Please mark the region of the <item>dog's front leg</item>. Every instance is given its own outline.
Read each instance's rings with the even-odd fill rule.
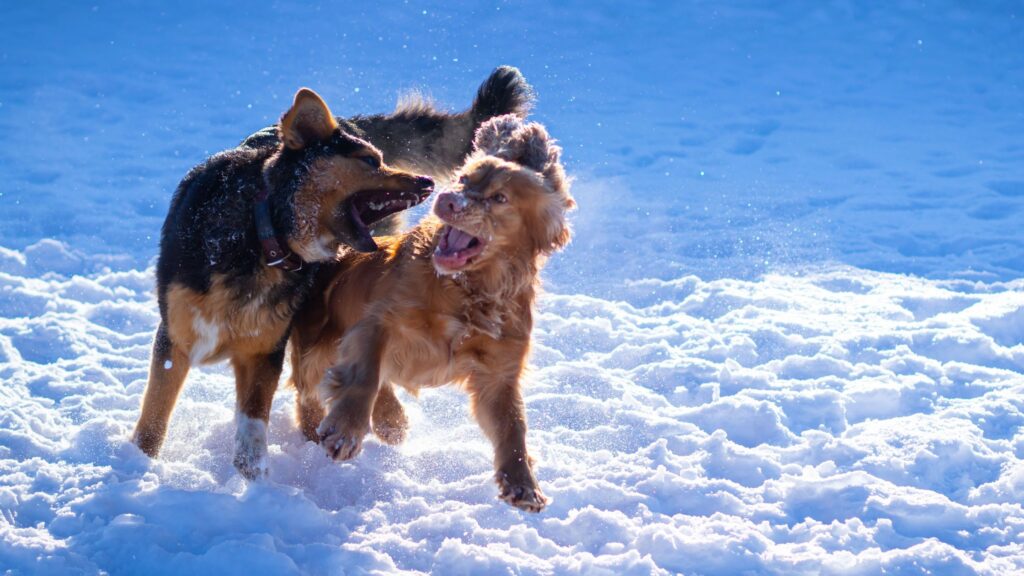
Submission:
[[[499,486],[499,497],[513,506],[529,512],[540,512],[550,501],[541,491],[532,470],[532,463],[527,451],[526,442],[527,425],[524,404],[519,388],[518,373],[507,375],[489,375],[485,373],[474,373],[469,382],[473,411],[483,430],[493,443],[495,450],[494,462],[496,471],[495,479]]]
[[[242,476],[249,480],[267,476],[269,470],[267,459],[267,430],[272,401],[283,365],[284,351],[282,345],[282,349],[269,354],[261,354],[233,357],[232,362],[236,378],[236,396],[237,414],[234,457],[233,464]]]
[[[370,429],[371,415],[380,387],[380,366],[385,340],[382,327],[373,320],[366,320],[355,325],[343,339],[341,344],[338,364],[327,371],[320,385],[321,400],[328,408],[328,412],[317,429],[321,444],[332,458],[338,460],[349,460],[361,451],[363,439]]]

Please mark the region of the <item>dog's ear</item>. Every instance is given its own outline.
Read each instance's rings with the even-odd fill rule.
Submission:
[[[546,143],[544,163],[543,167],[540,171],[553,195],[550,199],[552,205],[557,212],[557,216],[551,219],[554,229],[549,231],[551,240],[550,247],[546,252],[550,253],[562,248],[568,244],[571,238],[571,231],[565,217],[566,213],[576,208],[576,203],[570,192],[570,187],[571,180],[566,174],[560,159],[561,148],[549,139]],[[540,163],[539,150],[535,161]]]
[[[575,207],[575,203],[570,196],[565,199],[551,199],[546,218],[546,237],[539,249],[546,254],[550,254],[565,247],[571,241],[571,230],[565,216],[567,211]]]
[[[558,162],[560,151],[553,143],[545,128],[540,123],[531,123],[524,126],[515,132],[514,138],[519,158],[512,159],[518,163],[539,172],[543,173],[549,164]]]
[[[493,118],[482,125],[478,130],[474,139],[474,147],[480,152],[520,164],[535,171],[543,173],[550,164],[558,162],[560,149],[554,145],[545,128],[539,123],[525,123],[516,115],[510,114]]]
[[[493,118],[481,125],[474,136],[474,148],[484,154],[512,160],[507,157],[510,151],[508,147],[516,130],[522,126],[522,120],[513,113]]]
[[[325,140],[329,138],[338,125],[332,113],[321,97],[311,89],[302,88],[296,93],[292,107],[285,113],[280,122],[279,129],[281,140],[288,149],[299,150],[315,142]]]
[[[556,237],[552,245],[555,249],[562,249],[568,244],[571,239],[571,233],[570,229],[568,225],[563,226],[560,232]]]

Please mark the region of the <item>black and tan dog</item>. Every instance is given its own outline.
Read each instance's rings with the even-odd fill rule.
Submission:
[[[133,440],[149,456],[158,455],[179,392],[192,365],[230,359],[236,375],[237,422],[234,465],[247,479],[266,474],[266,427],[294,314],[308,294],[319,262],[334,259],[341,244],[372,252],[377,246],[371,234],[375,228],[390,228],[398,212],[423,201],[432,192],[433,180],[388,166],[409,167],[444,178],[459,165],[471,147],[475,127],[492,116],[510,112],[525,116],[533,94],[517,69],[504,67],[497,69],[480,88],[471,110],[458,114],[444,114],[420,102],[401,106],[394,114],[336,119],[321,98],[311,90],[301,89],[278,125],[249,137],[239,148],[217,154],[190,171],[177,188],[163,228],[156,274],[161,322],[155,337],[148,384]]]

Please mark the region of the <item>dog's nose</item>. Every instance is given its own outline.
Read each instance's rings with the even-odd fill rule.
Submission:
[[[419,187],[424,188],[433,188],[434,182],[430,177],[424,176],[420,176],[416,178],[416,183]]]
[[[442,217],[449,217],[459,214],[466,206],[465,200],[461,195],[448,191],[440,194],[437,198],[435,204],[435,213]]]

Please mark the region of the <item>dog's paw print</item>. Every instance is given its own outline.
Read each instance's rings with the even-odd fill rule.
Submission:
[[[542,493],[539,487],[529,482],[521,483],[512,482],[507,474],[499,472],[497,480],[499,487],[499,498],[511,505],[524,511],[536,513],[544,509],[551,500]]]

